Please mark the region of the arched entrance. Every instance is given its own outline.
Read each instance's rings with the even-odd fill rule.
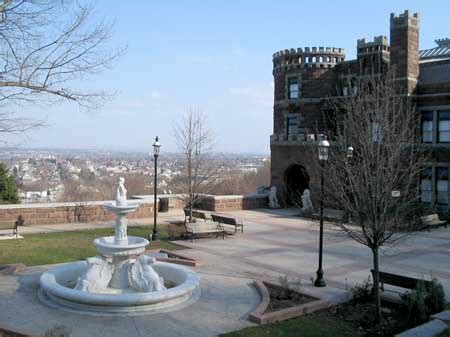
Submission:
[[[306,169],[302,165],[296,164],[291,164],[286,170],[284,174],[284,181],[286,189],[286,200],[287,206],[301,206],[301,196],[304,190],[308,188],[309,189],[310,178],[308,173]]]

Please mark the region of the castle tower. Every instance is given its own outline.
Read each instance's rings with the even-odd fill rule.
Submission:
[[[395,69],[397,79],[404,83],[406,92],[410,95],[415,89],[417,84],[419,73],[419,15],[416,13],[410,15],[409,11],[405,9],[404,13],[397,16],[393,13],[391,14],[390,23],[390,63]]]
[[[359,39],[357,42],[357,59],[359,66],[361,75],[365,74],[374,73],[378,73],[382,72],[385,63],[389,62],[390,54],[390,49],[387,38],[386,36],[376,36],[373,41],[366,41],[366,39]]]

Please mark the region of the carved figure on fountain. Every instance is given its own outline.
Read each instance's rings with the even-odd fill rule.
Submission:
[[[114,270],[114,266],[110,263],[103,257],[99,256],[87,258],[87,262],[88,266],[86,270],[83,275],[78,278],[75,287],[75,289],[93,293],[100,292],[104,291],[107,287],[112,277]]]
[[[126,180],[122,177],[119,177],[118,182],[116,193],[116,206],[127,206],[127,191],[124,185],[125,181]]]
[[[166,290],[164,283],[164,279],[157,274],[151,266],[155,262],[155,258],[144,255],[141,255],[136,261],[132,267],[129,276],[129,283],[132,288],[137,291],[146,292]]]

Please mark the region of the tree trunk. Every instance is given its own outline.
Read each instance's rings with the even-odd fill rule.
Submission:
[[[381,323],[382,321],[381,307],[381,303],[379,287],[379,250],[378,248],[374,248],[372,249],[373,257],[373,266],[374,272],[373,279],[374,277],[373,284],[373,289],[374,297],[376,308],[376,323]]]

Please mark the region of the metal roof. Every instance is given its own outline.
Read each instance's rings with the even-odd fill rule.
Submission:
[[[440,39],[436,40],[435,41],[438,46],[434,48],[430,49],[422,50],[419,52],[419,56],[421,60],[424,59],[443,59],[450,58],[450,41],[449,37],[444,39]]]

